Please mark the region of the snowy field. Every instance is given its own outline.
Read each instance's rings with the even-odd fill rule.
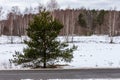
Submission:
[[[115,43],[111,44],[108,42],[110,42],[110,38],[107,36],[98,36],[95,35],[91,36],[86,36],[88,37],[82,36],[77,36],[73,38],[73,43],[69,43],[71,47],[73,44],[79,47],[77,49],[74,53],[74,57],[72,62],[67,64],[70,65],[62,68],[120,68],[120,38],[119,36],[115,37],[113,37],[113,42]],[[27,38],[23,36],[22,38],[18,37],[12,37],[13,39],[14,44],[10,44],[11,40],[11,37],[3,36],[1,36],[0,39],[0,68],[1,70],[10,69],[21,69],[20,66],[14,66],[14,65],[9,63],[9,59],[11,59],[13,54],[16,52],[14,51],[18,51],[22,52],[23,48],[27,47],[26,46],[25,44],[21,44],[21,41],[22,43],[24,39],[28,39]],[[64,41],[66,39],[63,37],[59,37],[58,40]],[[62,62],[59,64],[65,64],[67,63]],[[69,40],[71,40],[71,37],[69,37]]]

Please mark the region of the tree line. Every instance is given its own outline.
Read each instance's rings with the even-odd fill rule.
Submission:
[[[115,10],[89,10],[84,8],[78,9],[67,9],[63,10],[56,8],[52,8],[50,9],[49,9],[51,13],[49,13],[53,16],[53,20],[55,18],[62,22],[62,23],[64,26],[65,27],[61,30],[60,35],[65,35],[69,36],[78,35],[86,35],[99,34],[99,35],[103,34],[112,36],[119,35],[120,35],[120,12]],[[0,23],[0,35],[8,35],[12,36],[14,35],[19,36],[26,35],[26,30],[28,27],[29,22],[33,19],[35,15],[38,15],[40,11],[42,8],[42,6],[41,5],[34,9],[32,7],[30,8],[26,8],[23,14],[20,13],[20,11],[19,7],[16,6],[12,7],[11,11],[12,12],[8,13],[7,18],[6,20],[1,20]],[[1,7],[0,10],[0,17],[3,14],[2,9]],[[34,11],[38,12],[38,13],[34,13]]]

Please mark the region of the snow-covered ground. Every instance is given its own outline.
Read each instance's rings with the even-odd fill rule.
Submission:
[[[74,45],[78,46],[77,50],[75,51],[74,52],[74,57],[72,62],[67,64],[69,64],[69,66],[65,66],[64,68],[120,68],[120,38],[119,36],[115,37],[113,37],[113,42],[115,43],[111,44],[108,42],[110,42],[110,38],[107,36],[98,36],[95,35],[91,36],[77,36],[73,38],[73,42],[75,43],[70,43],[69,42],[70,46],[74,44]],[[5,36],[1,36],[0,39],[0,69],[22,69],[18,66],[14,66],[12,63],[12,66],[9,62],[9,59],[13,58],[12,55],[16,52],[14,51],[18,51],[22,52],[23,48],[25,48],[26,45],[24,44],[20,44],[24,39],[28,39],[24,36],[22,38],[13,36],[13,40],[14,44],[10,44],[11,40],[11,37]],[[63,37],[60,37],[57,39],[62,41],[66,39]],[[62,64],[66,64],[67,63],[62,62],[60,63]],[[71,40],[71,37],[68,39]]]

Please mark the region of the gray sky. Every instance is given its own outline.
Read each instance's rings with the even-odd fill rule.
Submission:
[[[116,9],[120,10],[120,0],[57,0],[62,8],[65,8],[69,6],[72,8],[78,8],[83,7],[93,9],[108,9],[116,7]]]
[[[60,6],[60,8],[63,8],[64,9],[68,7],[69,6],[71,8],[79,8],[83,7],[91,9],[110,9],[116,7],[117,10],[120,10],[120,5],[119,7],[120,3],[120,0],[57,0],[57,1]],[[18,6],[22,9],[24,9],[27,5],[27,7],[30,6],[35,6],[33,7],[37,6],[37,3],[41,3],[45,5],[46,5],[46,3],[50,0],[0,0],[0,6],[3,6],[6,10],[10,8],[12,6]]]

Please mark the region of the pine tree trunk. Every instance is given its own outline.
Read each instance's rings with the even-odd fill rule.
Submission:
[[[46,68],[46,53],[44,51],[44,57],[43,68]]]
[[[46,46],[45,42],[43,43],[44,49],[43,54],[44,52],[44,57],[43,68],[46,68]],[[44,41],[45,41],[45,40],[44,39]]]
[[[43,68],[46,68],[46,58],[44,56],[44,63]]]

